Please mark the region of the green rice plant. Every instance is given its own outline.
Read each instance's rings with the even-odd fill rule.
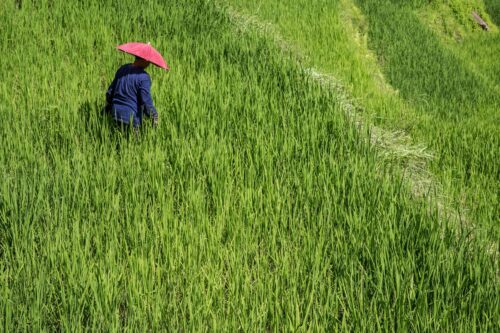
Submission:
[[[249,0],[231,3],[237,8],[274,24],[278,33],[290,44],[293,51],[306,57],[302,64],[335,75],[344,84],[362,110],[363,117],[377,125],[393,130],[407,132],[417,144],[427,145],[436,157],[429,166],[447,202],[457,210],[467,211],[467,221],[495,235],[492,240],[499,239],[496,224],[498,213],[498,148],[500,135],[497,127],[499,103],[496,70],[499,63],[493,46],[498,38],[498,31],[484,36],[482,31],[473,30],[461,44],[442,40],[436,32],[428,27],[422,17],[442,7],[464,9],[456,14],[469,15],[470,4],[460,2],[431,4],[388,1],[356,1],[357,7],[351,1],[298,1],[288,4],[266,1]],[[482,14],[483,4],[479,2],[475,5]]]
[[[497,1],[493,0],[484,0],[487,12],[488,12],[491,18],[495,23],[495,24],[500,25],[500,5]]]
[[[469,228],[459,229],[432,201],[414,197],[401,172],[393,165],[380,163],[381,156],[370,142],[371,135],[341,111],[336,92],[316,81],[296,61],[295,57],[253,30],[236,30],[229,15],[210,1],[70,1],[2,1],[0,13],[0,50],[8,62],[1,62],[0,101],[0,286],[0,330],[5,331],[209,331],[428,330],[493,331],[498,325],[498,261],[489,252],[491,243],[481,232],[472,239]],[[136,141],[114,130],[100,114],[104,92],[118,66],[131,58],[115,51],[114,45],[131,40],[149,41],[163,52],[172,70],[169,74],[151,67],[154,100],[161,116],[158,129],[145,125]]]

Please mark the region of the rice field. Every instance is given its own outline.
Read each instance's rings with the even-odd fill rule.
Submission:
[[[435,25],[425,25],[433,10],[417,1],[410,7],[397,1],[321,1],[164,1],[94,0],[84,1],[43,0],[37,1],[5,1],[0,4],[0,74],[0,331],[497,331],[500,324],[499,264],[498,77],[494,74],[500,65],[495,52],[476,53],[478,43],[494,46],[499,34],[491,14],[492,34],[478,36],[475,28],[464,26],[463,49]],[[126,139],[101,113],[105,92],[118,66],[133,60],[113,47],[128,41],[148,41],[163,54],[172,71],[148,68],[153,83],[152,94],[161,119],[157,128],[144,124],[138,140]],[[373,144],[374,126],[364,125],[345,112],[339,91],[312,76],[310,68],[338,78],[360,110],[363,123],[405,133],[414,144],[425,145],[433,157],[419,170],[434,183],[417,196],[405,163],[387,158],[384,148]],[[495,3],[484,1],[482,15],[494,13]],[[235,12],[253,20],[235,21]],[[264,31],[251,22],[257,21],[270,27]]]

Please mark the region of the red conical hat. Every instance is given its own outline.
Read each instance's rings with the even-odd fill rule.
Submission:
[[[166,70],[170,70],[168,66],[160,53],[148,43],[131,42],[117,46],[118,51],[119,50],[139,57],[150,62],[155,65]]]

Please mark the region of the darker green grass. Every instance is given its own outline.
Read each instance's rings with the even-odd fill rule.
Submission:
[[[359,1],[360,6],[370,18],[370,25],[369,34],[371,47],[376,51],[383,68],[391,84],[400,90],[405,99],[412,101],[417,108],[423,111],[436,113],[436,115],[445,119],[463,119],[477,113],[473,110],[486,110],[499,107],[498,97],[494,90],[479,76],[468,70],[458,58],[444,48],[437,37],[419,21],[412,11],[406,8],[393,5],[389,2],[383,2]]]
[[[391,85],[400,90],[402,96],[423,114],[430,114],[431,118],[422,116],[420,121],[416,122],[411,130],[415,137],[429,143],[438,156],[431,168],[458,203],[465,201],[471,211],[470,218],[480,225],[490,228],[494,226],[499,212],[496,185],[498,181],[498,145],[500,141],[497,111],[500,107],[500,101],[496,79],[491,76],[499,65],[491,51],[480,52],[484,46],[480,38],[466,42],[466,50],[477,57],[463,58],[444,46],[442,42],[418,19],[411,7],[395,5],[391,2],[357,1],[369,20],[369,44],[376,52],[381,66]],[[490,43],[494,43],[494,37],[483,37]]]
[[[491,18],[495,23],[495,24],[500,25],[500,2],[499,2],[495,0],[484,0],[486,7],[486,9]]]

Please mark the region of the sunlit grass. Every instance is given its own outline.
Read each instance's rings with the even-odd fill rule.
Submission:
[[[381,164],[377,153],[370,144],[370,134],[360,130],[338,107],[334,92],[314,81],[293,58],[259,33],[235,31],[228,15],[208,1],[165,2],[99,1],[74,2],[57,1],[23,2],[19,10],[13,2],[2,2],[0,14],[1,52],[9,62],[0,62],[3,78],[0,82],[0,271],[0,331],[89,330],[108,331],[181,331],[410,330],[422,331],[492,329],[498,324],[498,261],[489,254],[490,244],[480,235],[472,239],[467,228],[460,230],[438,211],[436,202],[415,199],[397,168]],[[143,127],[139,142],[125,139],[99,114],[105,90],[118,66],[131,58],[115,51],[114,46],[124,41],[150,41],[164,56],[173,69],[169,74],[151,67],[154,100],[160,114],[159,128]]]
[[[264,22],[270,22],[299,55],[303,55],[305,65],[333,75],[343,82],[359,105],[363,108],[363,115],[367,120],[391,130],[404,130],[419,144],[427,145],[435,157],[429,168],[458,210],[466,209],[470,221],[496,234],[494,240],[498,238],[497,220],[499,211],[497,187],[498,181],[498,148],[500,141],[497,111],[500,107],[500,100],[496,74],[499,63],[495,50],[498,32],[493,32],[487,35],[467,21],[467,39],[454,46],[440,39],[440,35],[425,25],[427,21],[420,19],[421,11],[433,12],[440,6],[420,1],[409,2],[387,1],[296,1],[288,3],[273,1],[247,0],[229,2],[247,15],[255,15]],[[441,6],[450,6],[449,12],[463,8],[465,12],[456,12],[457,18],[449,18],[460,24],[461,20],[470,20],[470,3],[457,0]]]

